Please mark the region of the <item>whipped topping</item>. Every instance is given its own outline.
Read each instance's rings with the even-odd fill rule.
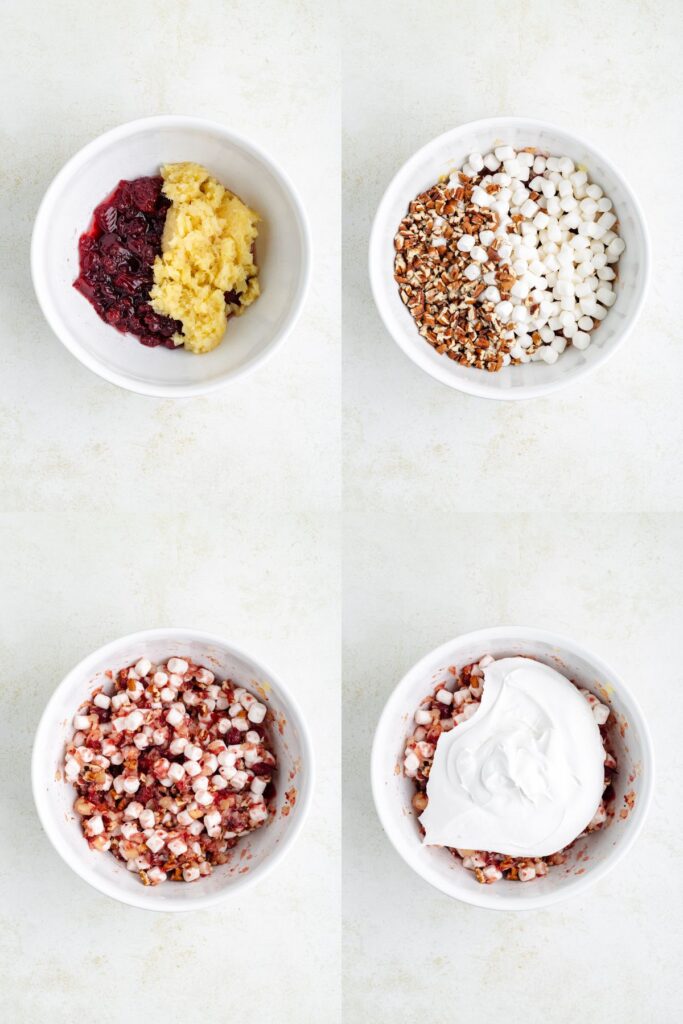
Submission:
[[[553,668],[522,656],[493,661],[484,671],[483,697],[475,715],[439,737],[427,786],[428,806],[419,819],[425,829],[425,844],[539,858],[556,852],[571,843],[587,826],[600,803],[604,784],[604,750],[600,733],[590,707],[576,686]]]

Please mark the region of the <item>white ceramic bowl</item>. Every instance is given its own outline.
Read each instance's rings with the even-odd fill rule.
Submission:
[[[565,130],[545,122],[513,117],[500,117],[468,123],[439,136],[415,153],[396,174],[382,197],[372,228],[369,251],[369,272],[374,299],[385,326],[398,345],[417,366],[446,385],[480,397],[496,399],[523,399],[547,394],[578,379],[605,362],[613,354],[634,325],[645,297],[650,265],[649,246],[644,218],[637,200],[617,168],[591,144]],[[594,334],[591,346],[583,352],[570,346],[553,366],[540,362],[505,368],[497,373],[462,366],[438,353],[419,335],[414,321],[402,302],[393,275],[394,252],[393,239],[411,200],[447,173],[460,167],[472,151],[489,152],[493,146],[506,143],[518,148],[534,146],[553,155],[566,155],[588,168],[589,177],[603,188],[614,204],[626,250],[620,259],[616,302]]]
[[[282,343],[295,324],[304,302],[310,275],[310,238],[304,209],[290,181],[277,163],[257,146],[219,124],[194,118],[161,116],[131,122],[109,131],[84,147],[63,167],[47,190],[36,217],[32,240],[31,263],[34,288],[46,319],[61,341],[84,365],[108,381],[141,394],[162,397],[186,397],[211,391],[257,368]],[[231,319],[223,342],[212,352],[202,355],[143,346],[134,336],[121,334],[101,320],[86,299],[71,286],[78,274],[78,238],[90,225],[94,209],[122,180],[157,174],[162,163],[192,161],[203,164],[222,182],[262,216],[256,247],[262,295],[242,316]]]
[[[644,716],[622,679],[597,657],[569,639],[541,630],[519,627],[497,627],[470,633],[447,643],[426,656],[407,673],[390,696],[379,721],[373,745],[371,771],[374,800],[384,830],[399,854],[421,877],[447,895],[476,906],[501,910],[524,910],[545,907],[582,892],[605,875],[626,855],[640,832],[653,795],[654,767],[652,744]],[[620,770],[615,776],[615,817],[601,830],[574,844],[566,865],[552,867],[546,877],[525,883],[504,880],[482,886],[458,859],[444,849],[423,845],[411,800],[415,791],[413,783],[402,774],[404,744],[413,730],[415,709],[451,664],[459,668],[489,653],[497,658],[516,655],[530,656],[550,665],[609,704],[612,711],[610,734]],[[636,795],[633,809],[622,819],[619,812],[625,808],[624,796],[631,791]]]
[[[259,881],[280,861],[299,834],[310,805],[313,787],[313,751],[307,728],[296,703],[282,681],[258,661],[217,636],[187,629],[159,629],[134,634],[109,643],[86,658],[67,675],[52,695],[40,720],[34,743],[32,763],[33,794],[40,820],[53,846],[71,868],[93,887],[116,900],[144,909],[160,911],[188,911],[210,906],[228,897],[239,895]],[[78,816],[73,810],[75,790],[61,775],[65,745],[73,733],[72,719],[79,705],[103,680],[103,672],[126,667],[145,655],[154,663],[174,656],[187,656],[213,670],[219,678],[230,678],[252,691],[256,689],[275,717],[279,727],[272,729],[273,746],[278,762],[274,819],[236,844],[234,861],[216,868],[211,875],[193,884],[169,883],[147,888],[111,854],[92,851],[82,835]],[[285,795],[294,786],[297,798],[292,806]]]

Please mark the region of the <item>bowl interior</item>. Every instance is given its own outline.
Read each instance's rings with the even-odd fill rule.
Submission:
[[[483,906],[502,909],[554,902],[585,884],[590,874],[605,868],[625,839],[633,835],[636,820],[644,813],[651,781],[644,739],[638,728],[640,713],[617,679],[597,669],[585,656],[549,641],[509,636],[475,638],[454,641],[445,655],[442,647],[413,668],[391,696],[378,728],[373,755],[373,778],[376,800],[384,828],[401,855],[417,872],[448,895]],[[525,883],[504,880],[483,887],[456,857],[439,847],[423,846],[416,814],[411,805],[415,786],[402,774],[403,748],[414,727],[413,715],[420,702],[446,673],[450,664],[460,667],[489,653],[497,658],[518,655],[533,657],[553,667],[609,704],[613,714],[610,720],[610,735],[619,767],[615,780],[614,817],[598,832],[574,843],[565,865],[552,867],[546,877]],[[626,808],[625,796],[632,793],[634,798],[633,810],[621,817]]]
[[[190,908],[200,902],[209,902],[227,891],[236,891],[262,873],[266,864],[296,829],[306,805],[310,783],[308,759],[297,711],[272,678],[246,656],[234,654],[226,645],[190,639],[132,639],[102,649],[73,670],[50,701],[39,728],[34,755],[34,788],[42,823],[61,855],[86,881],[107,894],[133,904],[160,910]],[[276,720],[270,733],[278,763],[274,817],[265,826],[246,836],[234,849],[232,860],[195,884],[165,884],[147,888],[112,855],[90,850],[82,834],[78,815],[72,810],[76,790],[61,777],[65,744],[73,733],[72,718],[80,702],[105,681],[102,674],[109,669],[118,670],[145,656],[155,663],[174,655],[187,656],[211,669],[220,679],[229,678],[253,692],[266,703]]]
[[[151,126],[143,121],[110,133],[76,156],[53,183],[36,222],[33,247],[34,282],[47,319],[62,341],[90,368],[125,388],[155,394],[210,389],[258,362],[288,329],[298,309],[306,284],[307,258],[305,231],[295,197],[277,171],[256,151],[205,123]],[[242,316],[231,318],[224,341],[211,353],[198,356],[183,350],[147,349],[134,336],[121,334],[101,320],[87,300],[71,286],[78,274],[78,238],[89,227],[94,209],[122,180],[159,173],[160,164],[190,160],[205,165],[219,181],[236,193],[262,216],[256,248],[262,295]]]
[[[520,398],[543,393],[571,380],[608,356],[630,326],[640,306],[647,278],[647,242],[641,217],[626,184],[611,166],[587,144],[551,126],[513,119],[500,122],[477,122],[454,130],[434,140],[411,158],[392,181],[379,207],[370,245],[370,270],[376,302],[388,330],[406,354],[424,370],[447,385],[491,398]],[[461,167],[468,155],[475,151],[486,153],[499,144],[510,144],[517,148],[532,146],[551,155],[567,155],[577,164],[585,166],[591,180],[600,185],[613,202],[626,248],[619,261],[616,302],[593,335],[590,347],[583,352],[570,346],[553,366],[540,362],[505,368],[497,373],[462,366],[435,351],[418,333],[415,323],[401,300],[393,276],[394,236],[411,200],[445,174]]]

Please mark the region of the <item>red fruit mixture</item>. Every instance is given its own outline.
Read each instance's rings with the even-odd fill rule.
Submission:
[[[148,301],[153,281],[153,266],[155,259],[161,252],[161,239],[170,202],[162,193],[163,178],[159,177],[144,177],[131,181],[121,180],[112,194],[95,209],[91,227],[79,239],[80,273],[73,286],[92,304],[101,319],[121,332],[134,334],[144,346],[163,346],[174,349],[173,334],[182,333],[182,322],[156,313]]]

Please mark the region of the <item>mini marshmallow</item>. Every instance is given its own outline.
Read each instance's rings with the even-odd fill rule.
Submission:
[[[528,297],[529,291],[529,287],[523,280],[516,280],[511,288],[510,293],[512,297],[524,300]]]
[[[185,737],[178,736],[173,739],[169,747],[170,754],[177,756],[183,753],[189,742]]]
[[[187,851],[187,845],[181,838],[174,838],[167,843],[168,848],[177,858]]]
[[[605,212],[598,218],[597,223],[598,225],[603,227],[606,231],[612,228],[615,223],[617,219],[615,215],[611,212]]]
[[[206,813],[204,816],[204,824],[208,831],[221,823],[221,815],[219,811],[215,810]]]
[[[482,188],[476,185],[472,192],[471,200],[473,204],[482,208],[490,207],[493,201],[493,197]]]
[[[249,818],[250,824],[255,825],[265,821],[268,816],[268,811],[264,804],[258,803],[250,807],[249,812]]]
[[[157,830],[148,837],[145,844],[153,853],[157,853],[164,847],[166,840],[166,833],[160,830]]]
[[[143,657],[135,664],[135,673],[140,678],[146,677],[149,673],[152,667],[151,663],[148,659]]]
[[[267,713],[267,709],[265,705],[257,701],[249,710],[247,718],[248,717],[249,722],[258,725],[264,721]],[[240,728],[237,724],[237,720],[235,720],[233,724],[238,728]]]
[[[188,671],[189,666],[187,660],[175,657],[168,660],[167,666],[168,672],[182,676]]]
[[[217,756],[217,760],[220,766],[225,767],[232,767],[235,765],[237,758],[235,751],[230,751],[226,749],[220,752]]]
[[[198,762],[193,760],[186,760],[183,765],[185,772],[190,778],[198,776],[201,774],[201,768]]]
[[[495,865],[491,864],[481,870],[484,876],[484,877],[490,880],[495,881],[500,879],[503,877],[502,873]]]
[[[145,829],[150,829],[154,827],[155,823],[155,813],[150,809],[143,809],[139,815],[139,821],[141,826]]]
[[[126,840],[130,840],[133,835],[137,834],[138,828],[134,821],[128,821],[123,823],[120,827],[121,833]]]
[[[596,294],[596,298],[605,306],[609,307],[613,305],[616,300],[616,294],[610,289],[604,286],[597,288]]]
[[[133,732],[137,731],[144,722],[144,715],[140,710],[136,709],[128,714],[126,721],[126,727],[128,731]]]
[[[174,704],[166,715],[166,721],[175,728],[183,722],[185,715],[184,710],[178,704]]]
[[[604,725],[609,718],[610,710],[607,706],[601,703],[596,703],[592,709],[594,717],[598,725]]]
[[[102,834],[104,831],[104,825],[102,816],[99,813],[84,821],[84,826],[87,834],[91,836],[96,836]]]
[[[230,781],[231,787],[236,790],[242,790],[248,781],[248,776],[246,772],[238,771],[232,777]],[[418,765],[419,767],[419,760]]]

